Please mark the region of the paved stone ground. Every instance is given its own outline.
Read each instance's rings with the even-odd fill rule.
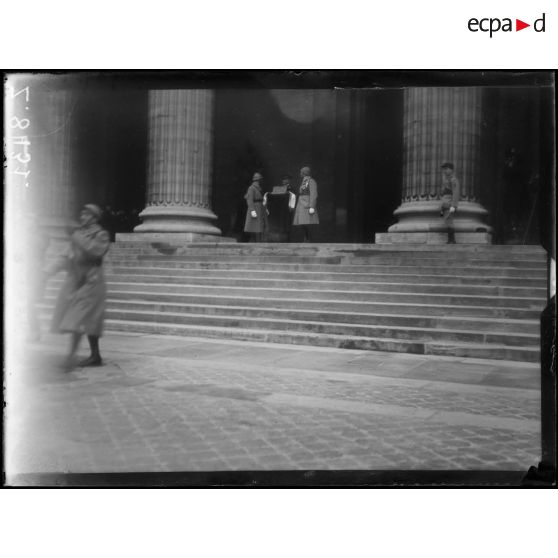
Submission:
[[[27,358],[8,371],[6,440],[8,476],[21,473],[259,470],[326,469],[470,469],[525,470],[538,463],[540,452],[539,365],[506,362],[187,338],[112,333],[101,340],[105,366],[64,373],[58,368],[68,340],[60,336],[46,336],[40,343],[26,347]]]

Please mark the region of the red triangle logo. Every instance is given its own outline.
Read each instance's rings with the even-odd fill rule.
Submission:
[[[526,28],[530,26],[530,24],[524,22],[518,19],[516,19],[516,31],[519,31]]]

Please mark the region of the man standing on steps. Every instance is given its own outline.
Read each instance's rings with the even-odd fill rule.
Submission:
[[[56,304],[52,324],[52,331],[62,333],[68,333],[72,335],[70,349],[63,366],[66,371],[72,370],[75,364],[74,358],[82,336],[87,335],[92,355],[78,364],[80,366],[101,366],[102,361],[99,349],[99,338],[102,333],[106,300],[106,289],[102,267],[103,258],[108,250],[110,243],[109,233],[98,225],[103,212],[97,205],[87,204],[82,208],[79,219],[79,227],[72,231],[70,237],[70,248],[68,256],[59,261],[48,274],[52,275],[64,269],[67,275]]]
[[[442,203],[440,211],[440,215],[443,217],[446,224],[448,235],[448,244],[455,244],[454,216],[457,210],[460,197],[460,185],[458,180],[454,175],[454,165],[451,163],[445,163],[441,165],[443,175],[442,184]]]
[[[303,242],[308,242],[310,239],[310,230],[311,226],[320,224],[316,207],[318,195],[318,190],[316,181],[311,176],[311,169],[307,166],[303,166],[300,171],[301,180],[302,179],[298,194],[293,222],[293,226],[298,226],[303,228]]]
[[[267,215],[263,203],[264,197],[261,184],[263,177],[259,172],[253,174],[252,182],[244,196],[247,204],[247,212],[245,221],[244,232],[250,234],[252,242],[263,242],[267,224]]]

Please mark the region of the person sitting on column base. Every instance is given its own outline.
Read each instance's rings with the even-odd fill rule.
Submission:
[[[447,229],[448,237],[447,244],[456,244],[454,226],[453,222],[460,198],[460,183],[454,175],[454,165],[451,163],[445,163],[441,165],[443,175],[442,184],[442,204],[440,210],[440,214],[444,219]]]

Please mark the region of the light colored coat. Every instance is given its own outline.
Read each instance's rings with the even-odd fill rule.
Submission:
[[[319,224],[319,219],[316,207],[318,196],[317,182],[313,178],[309,177],[305,177],[302,181],[299,191],[295,212],[293,220],[293,225],[312,225]],[[308,212],[309,208],[313,208],[315,211],[313,215]]]
[[[441,208],[441,212],[446,220],[451,216],[449,210],[452,206],[457,210],[460,199],[460,184],[458,180],[455,176],[452,176],[448,179],[444,179],[442,186],[442,194],[441,199],[442,203]]]
[[[56,332],[71,332],[94,336],[100,336],[102,332],[106,302],[106,289],[102,266],[102,260],[110,245],[110,238],[108,233],[97,224],[93,224],[86,227],[79,227],[71,236],[70,254],[60,262],[54,271],[65,269],[68,274],[59,294],[52,322],[52,330]]]

